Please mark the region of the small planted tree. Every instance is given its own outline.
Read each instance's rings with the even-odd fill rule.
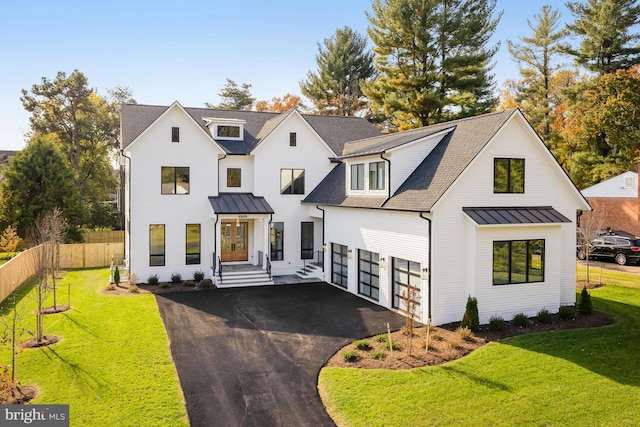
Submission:
[[[603,209],[594,208],[594,210],[590,212],[584,212],[580,218],[580,225],[577,231],[577,254],[578,258],[586,261],[586,279],[587,283],[590,283],[590,260],[595,248],[591,243],[593,239],[597,237],[602,229],[605,221],[605,215]]]
[[[18,305],[18,301],[14,293],[9,299],[10,303],[10,307],[1,317],[1,323],[5,333],[0,337],[2,342],[11,352],[10,371],[10,377],[12,382],[17,381],[17,368],[18,358],[21,348],[20,344],[21,340],[24,335],[33,335],[31,331],[27,329],[23,326],[23,322],[27,315],[26,304]]]
[[[581,294],[580,301],[578,305],[578,310],[580,314],[588,315],[592,314],[593,310],[591,299],[590,295],[586,288],[587,287],[583,287]]]
[[[479,332],[480,328],[477,300],[475,297],[468,296],[465,312],[460,326],[469,328],[473,332]]]
[[[121,279],[118,265],[116,265],[115,268],[113,276],[114,283],[117,287],[119,284]]]
[[[407,339],[408,343],[407,348],[407,353],[410,357],[412,353],[412,344],[415,326],[415,317],[418,313],[420,297],[420,292],[417,286],[408,285],[406,291],[403,291],[402,295],[406,304],[405,309],[406,316],[405,327],[405,331],[407,335]]]

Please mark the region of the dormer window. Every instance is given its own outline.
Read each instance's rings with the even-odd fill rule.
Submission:
[[[244,139],[244,126],[246,121],[241,119],[217,118],[204,118],[206,125],[210,130],[214,138],[218,140],[236,140],[240,141]]]
[[[225,137],[234,138],[239,138],[240,134],[240,127],[236,126],[218,125],[216,129],[216,131],[217,137],[222,138],[227,138]]]

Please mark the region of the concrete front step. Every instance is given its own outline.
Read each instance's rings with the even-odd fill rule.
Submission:
[[[270,279],[268,274],[264,271],[248,272],[223,272],[221,281],[219,277],[217,283],[218,287],[235,287],[256,286],[273,285],[274,281]]]

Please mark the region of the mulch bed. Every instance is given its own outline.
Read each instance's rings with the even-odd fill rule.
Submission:
[[[182,284],[155,285],[143,284],[137,284],[137,291],[131,290],[128,285],[121,284],[103,288],[99,292],[110,295],[125,295],[148,294],[150,293],[155,294],[162,294],[180,292],[195,292],[207,290],[216,289],[215,286],[203,287],[196,285],[194,286],[184,285],[184,281]]]
[[[43,335],[42,339],[38,340],[36,337],[27,339],[20,344],[24,348],[36,348],[51,345],[56,343],[62,339],[58,336],[52,335]]]
[[[52,307],[46,307],[41,310],[41,313],[45,315],[58,313],[68,311],[71,307],[67,305],[57,305],[56,307],[50,306]]]
[[[18,383],[6,383],[0,387],[0,404],[24,404],[33,399],[36,395],[36,388],[29,386],[23,386]]]

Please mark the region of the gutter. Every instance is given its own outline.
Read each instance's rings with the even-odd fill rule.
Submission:
[[[325,271],[325,260],[324,258],[325,254],[324,254],[326,246],[325,237],[325,210],[316,205],[316,209],[322,211],[322,221],[323,219],[322,226],[322,244],[323,252],[322,250],[323,255],[322,270],[323,274]]]
[[[223,157],[219,158],[218,159],[218,170],[217,189],[217,194],[219,197],[220,191],[220,161],[225,159],[227,157],[227,153],[225,153]]]
[[[129,235],[127,252],[128,260],[129,274],[131,274],[132,263],[131,260],[132,255],[131,252],[131,229],[132,231],[131,222],[131,214],[130,216],[131,208],[131,191],[132,159],[124,153],[124,149],[120,149],[120,155],[128,160],[129,166],[127,176],[128,184],[127,199],[127,206],[128,210],[128,214],[126,217],[124,226],[126,231],[127,230]],[[127,225],[127,219],[128,221],[128,228]]]
[[[428,221],[428,232],[429,236],[428,251],[428,270],[427,274],[428,286],[428,320],[430,324],[432,320],[432,291],[431,280],[432,258],[432,220],[428,218],[423,216],[423,212],[420,212],[420,218]]]
[[[386,199],[381,206],[382,207],[388,202],[391,197],[391,161],[383,156],[385,152],[381,152],[383,153],[380,153],[380,158],[386,162],[387,162],[388,166],[388,171],[389,181],[387,187],[387,197]]]

